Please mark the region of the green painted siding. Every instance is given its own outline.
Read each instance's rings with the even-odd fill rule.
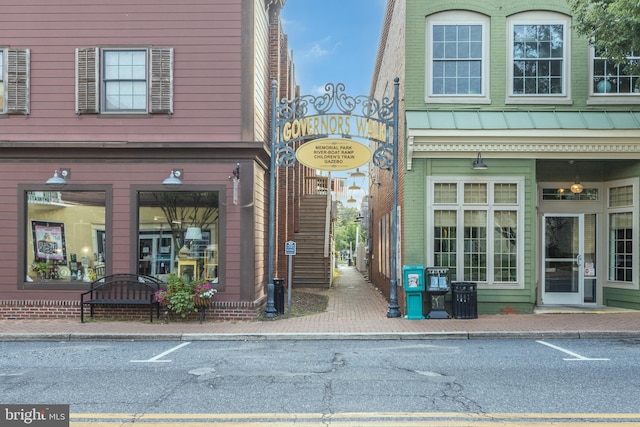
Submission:
[[[458,159],[414,159],[412,170],[405,173],[405,223],[403,232],[404,252],[403,264],[410,265],[421,264],[427,266],[431,265],[431,260],[426,259],[429,232],[426,228],[427,215],[426,192],[426,184],[427,176],[455,176],[455,177],[484,175],[489,176],[525,176],[524,190],[524,237],[524,289],[478,289],[479,312],[498,312],[510,308],[519,312],[531,312],[536,302],[535,266],[536,218],[536,193],[535,160],[513,160],[491,159],[490,169],[483,171],[471,171],[469,161]]]
[[[425,190],[426,178],[426,169],[427,161],[423,160],[414,161],[412,170],[405,172],[405,178],[404,196],[405,194],[404,213],[403,238],[404,246],[403,263],[406,265],[418,265],[426,263],[425,241],[426,237],[425,224],[426,226],[426,194]]]
[[[509,37],[506,19],[513,14],[534,10],[556,12],[571,16],[570,8],[565,0],[545,1],[510,1],[504,0],[466,1],[462,0],[438,1],[407,0],[406,29],[405,103],[406,110],[443,109],[459,109],[462,104],[425,104],[426,24],[426,17],[435,13],[450,10],[466,10],[483,14],[490,18],[490,104],[465,104],[464,109],[471,107],[486,110],[502,110],[506,108],[514,110],[582,110],[586,109],[629,110],[624,106],[601,106],[587,107],[587,99],[589,91],[589,49],[588,40],[573,33],[570,38],[570,67],[571,85],[569,89],[572,101],[571,105],[506,105],[507,54]]]
[[[640,293],[636,290],[609,288],[606,287],[603,289],[604,305],[624,308],[640,310]]]

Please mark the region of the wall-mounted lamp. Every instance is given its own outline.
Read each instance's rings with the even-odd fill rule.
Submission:
[[[170,176],[165,179],[162,183],[165,187],[174,188],[176,188],[182,185],[183,171],[182,169],[175,169],[171,171]]]
[[[240,164],[238,163],[237,162],[236,166],[232,172],[232,176],[229,176],[229,180],[233,179],[235,180],[239,180],[240,176]]]
[[[51,188],[55,189],[59,189],[64,187],[67,183],[66,179],[70,179],[70,169],[66,168],[60,168],[59,170],[55,170],[53,176],[47,180],[45,184]]]
[[[484,170],[488,169],[488,167],[483,161],[481,155],[481,153],[478,153],[477,159],[473,161],[472,168],[474,170]]]
[[[233,204],[236,205],[238,204],[239,190],[240,168],[240,164],[238,163],[237,162],[236,166],[232,172],[232,176],[229,176],[229,180],[233,180]]]

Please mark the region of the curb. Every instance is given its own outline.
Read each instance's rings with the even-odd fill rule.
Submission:
[[[357,333],[273,333],[199,334],[185,333],[163,334],[73,333],[6,333],[0,334],[0,342],[15,342],[90,341],[288,341],[311,340],[471,340],[496,339],[640,339],[640,331],[477,331],[471,332],[455,331],[453,332],[437,332]]]

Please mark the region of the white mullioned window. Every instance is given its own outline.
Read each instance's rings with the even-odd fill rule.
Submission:
[[[608,235],[608,273],[607,278],[609,282],[623,287],[632,286],[636,289],[638,288],[638,252],[637,248],[639,237],[638,183],[638,179],[631,179],[609,182],[607,192]]]
[[[508,86],[507,103],[514,103],[523,102],[528,103],[569,103],[570,74],[569,70],[571,22],[568,16],[552,12],[526,12],[512,16],[508,20]]]
[[[76,114],[116,113],[146,113],[155,114],[164,113],[173,114],[173,48],[102,48],[76,48]]]
[[[602,52],[599,52],[592,48],[591,53],[593,56],[592,81],[591,94],[598,97],[604,96],[637,97],[640,93],[640,75],[628,73],[624,66],[615,64],[603,57]],[[640,61],[640,54],[632,52],[626,57],[632,62],[636,62]],[[629,100],[631,102],[638,102],[638,98],[633,101]]]
[[[453,280],[477,282],[479,286],[489,286],[519,288],[523,286],[524,214],[523,178],[488,178],[480,181],[472,178],[448,177],[429,177],[428,182],[428,213],[427,236],[428,246],[427,251],[430,264],[437,267],[449,267]]]
[[[488,89],[489,45],[488,39],[489,29],[489,18],[484,15],[467,11],[445,11],[427,17],[426,63],[426,102],[468,103],[472,102],[489,103]]]

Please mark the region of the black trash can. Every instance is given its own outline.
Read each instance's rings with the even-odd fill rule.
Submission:
[[[274,288],[274,304],[277,314],[284,314],[284,279],[280,278],[273,278]]]
[[[478,317],[477,310],[477,284],[473,282],[452,282],[452,307],[453,317],[459,319],[474,319]]]

